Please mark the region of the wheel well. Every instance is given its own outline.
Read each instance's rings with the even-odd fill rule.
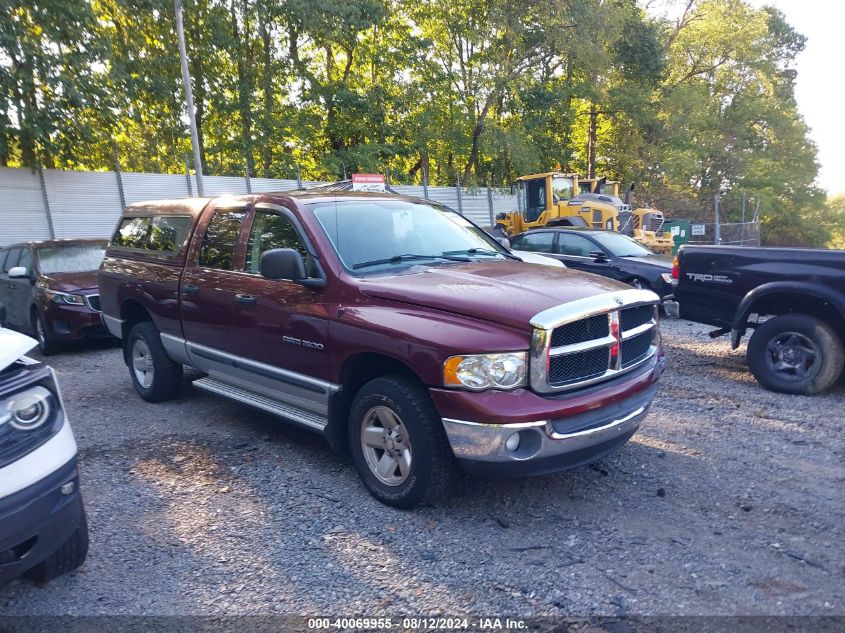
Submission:
[[[128,351],[125,342],[128,335],[133,326],[141,322],[153,320],[149,313],[137,300],[129,299],[122,304],[120,314],[122,321],[122,340],[124,341],[123,350],[124,362],[129,365]]]
[[[834,305],[822,298],[812,295],[796,293],[774,293],[760,297],[749,306],[748,315],[755,313],[759,316],[774,316],[793,313],[806,314],[817,318],[825,322],[835,329],[841,338],[845,341],[845,318]]]
[[[149,313],[137,300],[129,299],[124,302],[121,306],[120,316],[123,322],[122,329],[122,333],[124,338],[135,324],[145,321],[152,321],[152,317]]]
[[[329,413],[329,423],[326,430],[326,436],[333,450],[338,453],[348,453],[347,422],[350,408],[355,396],[362,386],[373,379],[389,375],[403,375],[419,380],[418,376],[408,365],[392,357],[376,353],[361,353],[350,357],[345,362],[341,371],[341,391],[332,398]]]

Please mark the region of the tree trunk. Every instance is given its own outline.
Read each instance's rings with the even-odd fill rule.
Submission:
[[[595,178],[596,168],[596,152],[597,136],[598,110],[595,104],[591,104],[589,118],[588,145],[587,151],[588,157],[588,178]]]
[[[189,45],[192,41],[195,48],[193,54],[189,54],[190,68],[193,84],[193,92],[195,111],[195,119],[200,157],[203,169],[203,174],[209,175],[209,167],[206,157],[203,128],[204,109],[206,97],[206,88],[204,76],[204,60],[200,44],[202,40],[199,15],[195,20],[189,10],[186,15],[186,20],[190,37]]]
[[[273,159],[272,139],[273,125],[273,85],[272,76],[273,72],[272,45],[270,29],[270,20],[269,9],[265,3],[261,3],[259,17],[259,26],[262,45],[263,64],[262,72],[263,111],[261,119],[261,153],[264,175],[268,177]]]
[[[248,22],[248,0],[243,0],[242,5],[244,24],[244,32],[241,36],[238,24],[235,0],[231,0],[232,35],[236,51],[236,57],[238,88],[238,104],[240,116],[243,148],[248,172],[254,174],[254,162],[252,137],[251,88],[251,75],[252,61],[250,52]]]

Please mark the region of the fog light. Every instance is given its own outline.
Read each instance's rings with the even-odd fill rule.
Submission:
[[[74,482],[70,482],[63,484],[60,488],[60,493],[65,496],[72,494],[74,492],[75,486]]]
[[[519,448],[520,442],[520,437],[519,433],[514,433],[506,440],[505,445],[506,449],[511,452],[515,452]]]

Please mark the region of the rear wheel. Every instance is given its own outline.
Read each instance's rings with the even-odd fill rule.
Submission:
[[[349,441],[354,462],[360,477],[368,491],[381,502],[394,507],[408,509],[425,500],[429,501],[448,494],[458,474],[458,469],[439,416],[425,388],[414,380],[400,376],[389,376],[375,379],[364,385],[355,397],[351,409],[349,421]]]
[[[765,387],[773,391],[796,394],[811,395],[827,389],[834,384],[842,373],[845,356],[842,342],[834,330],[826,323],[810,315],[796,314],[786,314],[769,319],[756,328],[748,344],[747,357],[749,367],[756,379]]]
[[[161,342],[159,332],[153,323],[144,321],[133,326],[126,339],[124,352],[134,386],[141,397],[150,402],[159,402],[174,398],[180,392],[183,370],[182,365],[170,359]]]

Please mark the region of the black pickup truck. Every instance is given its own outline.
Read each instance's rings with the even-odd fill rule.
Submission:
[[[763,386],[773,391],[808,395],[829,389],[843,372],[845,331],[845,251],[789,248],[762,248],[707,246],[683,246],[679,252],[672,272],[678,283],[673,295],[669,297],[668,313],[676,312],[681,318],[718,327],[710,336],[729,334],[735,350],[748,329],[754,330],[748,344],[747,357],[750,370]]]

